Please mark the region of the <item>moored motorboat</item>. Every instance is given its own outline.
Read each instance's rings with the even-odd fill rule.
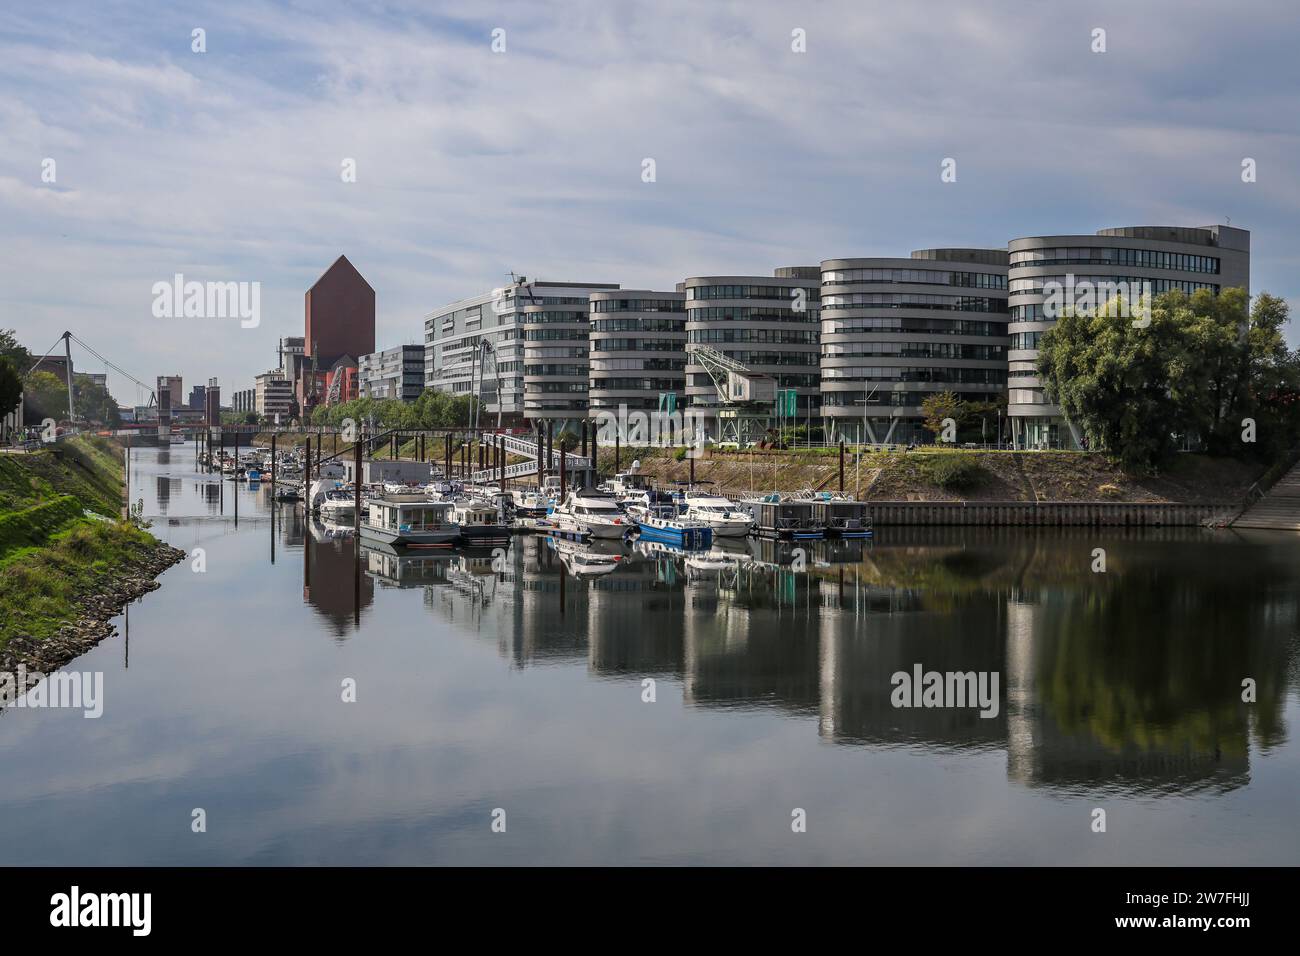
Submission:
[[[585,487],[568,493],[563,503],[557,505],[552,514],[558,527],[567,530],[581,531],[597,539],[618,539],[623,537],[634,527],[612,494]]]
[[[716,537],[742,537],[749,534],[754,524],[753,516],[731,500],[713,491],[690,489],[684,495],[685,508],[683,512],[684,516],[710,524]]]
[[[322,520],[338,523],[354,524],[355,520],[356,506],[354,493],[342,488],[335,488],[327,491],[324,498],[320,503],[318,510]]]
[[[675,505],[634,505],[628,509],[628,514],[636,520],[640,536],[644,540],[656,541],[685,548],[708,548],[713,542],[713,529],[706,523],[678,515]]]
[[[510,528],[502,523],[498,507],[490,502],[479,498],[466,498],[453,501],[453,519],[460,527],[462,541],[468,545],[483,545],[507,543],[510,541]]]

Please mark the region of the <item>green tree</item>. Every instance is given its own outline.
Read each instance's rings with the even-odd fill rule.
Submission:
[[[8,415],[18,404],[23,394],[23,386],[21,378],[10,359],[6,357],[0,357],[0,416]]]
[[[34,358],[28,349],[21,345],[17,340],[14,330],[8,330],[0,329],[0,358],[8,359],[20,376],[25,375],[34,363]]]
[[[66,385],[54,374],[47,371],[37,370],[27,377],[24,389],[27,401],[26,416],[30,421],[51,418],[58,420],[66,419],[68,413]]]
[[[104,387],[97,384],[88,375],[74,374],[74,408],[79,418],[112,426],[119,424],[120,420],[116,402]]]
[[[1176,449],[1174,435],[1186,426],[1187,409],[1181,405],[1172,382],[1185,376],[1195,358],[1187,352],[1187,341],[1171,302],[1162,297],[1152,306],[1149,326],[1137,327],[1122,300],[1115,298],[1088,315],[1068,309],[1042,338],[1037,368],[1049,398],[1059,404],[1067,420],[1082,430],[1089,448],[1113,455],[1131,473],[1150,473]]]
[[[1150,324],[1137,324],[1120,299],[1110,301],[1089,316],[1067,312],[1042,338],[1038,367],[1045,389],[1071,423],[1082,429],[1090,447],[1113,455],[1132,473],[1148,473],[1160,467],[1185,437],[1213,452],[1272,459],[1300,438],[1300,356],[1286,348],[1282,330],[1289,318],[1285,301],[1261,293],[1248,312],[1246,291],[1230,288],[1217,296],[1207,289],[1188,296],[1178,290],[1160,295],[1151,306]],[[1242,441],[1244,419],[1256,421],[1256,443]]]
[[[924,427],[937,436],[943,431],[945,419],[951,418],[959,430],[968,417],[967,403],[952,391],[948,390],[943,392],[930,395],[921,404]]]

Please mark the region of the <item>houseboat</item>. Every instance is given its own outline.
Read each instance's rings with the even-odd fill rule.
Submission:
[[[826,537],[847,539],[871,537],[873,533],[867,503],[851,500],[835,498],[813,499],[812,516],[813,522],[824,529]]]
[[[362,536],[384,544],[416,548],[451,547],[461,538],[461,528],[453,519],[454,503],[429,500],[421,494],[379,496],[371,500],[368,516],[361,524]]]
[[[770,495],[768,498],[744,501],[743,505],[754,519],[754,530],[758,535],[793,540],[816,540],[824,537],[824,528],[815,522],[813,515],[813,502],[809,500],[780,500]]]

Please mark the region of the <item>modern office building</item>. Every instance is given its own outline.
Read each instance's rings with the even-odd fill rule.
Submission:
[[[1175,288],[1190,294],[1199,289],[1221,290],[1238,286],[1249,290],[1250,233],[1246,230],[1218,225],[1199,227],[1140,226],[1103,229],[1095,235],[1059,235],[1013,239],[1009,244],[1009,330],[1008,411],[1017,448],[1077,447],[1080,436],[1063,420],[1060,409],[1044,392],[1035,369],[1041,335],[1055,324],[1051,293],[1074,289],[1079,297],[1067,305],[1080,303],[1089,289],[1102,303],[1111,297],[1106,292],[1121,284],[1128,290],[1147,282],[1154,297]]]
[[[590,297],[590,364],[588,399],[591,415],[606,411],[617,413],[621,405],[629,411],[685,409],[686,316],[684,291],[621,290],[592,293]]]
[[[361,356],[358,369],[360,397],[378,399],[395,399],[410,403],[418,398],[424,387],[424,345],[403,345],[397,347]]]
[[[205,408],[205,395],[206,387],[202,385],[193,385],[187,403],[187,407],[193,410],[203,411]]]
[[[236,390],[232,397],[232,410],[237,413],[246,414],[254,411],[255,401],[255,389]]]
[[[258,415],[274,421],[287,422],[290,416],[293,402],[292,384],[280,369],[272,369],[255,377],[255,398],[254,409]]]
[[[587,380],[585,330],[578,328],[579,319],[585,328],[590,293],[618,289],[618,284],[533,281],[521,277],[503,288],[452,303],[425,316],[425,386],[456,394],[478,394],[487,413],[500,416],[504,426],[519,426],[532,417],[575,418],[573,405],[581,401],[585,410]],[[525,332],[532,334],[534,365],[582,365],[582,373],[569,376],[551,376],[538,369],[532,377],[532,410],[525,410]],[[570,362],[549,362],[540,348],[582,349],[584,354]],[[580,382],[582,389],[567,392],[554,390]],[[532,310],[527,324],[520,320],[525,308]],[[546,407],[566,403],[567,408]]]
[[[932,249],[913,252],[910,258],[828,259],[821,264],[821,406],[830,440],[906,443],[934,441],[934,435],[923,427],[922,402],[930,395],[949,391],[970,402],[994,401],[1005,392],[1007,363],[1007,251],[999,249]]]
[[[796,390],[798,423],[818,419],[820,402],[819,302],[822,272],[816,265],[777,268],[772,276],[707,276],[687,278],[679,287],[685,294],[687,346],[685,388],[690,406],[710,436],[720,434],[716,414],[720,402],[713,381],[704,367],[690,359],[693,346],[706,345],[745,365],[752,373],[773,377],[778,388]]]

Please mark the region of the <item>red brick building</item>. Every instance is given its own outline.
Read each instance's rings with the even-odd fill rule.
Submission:
[[[375,349],[375,292],[346,257],[341,255],[305,294],[304,365],[307,370],[315,366],[317,381],[313,383],[309,372],[298,380],[299,386],[298,400],[301,407],[313,405],[311,391],[315,385],[317,402],[324,398],[321,392],[328,384],[329,373],[341,357],[371,354]]]

